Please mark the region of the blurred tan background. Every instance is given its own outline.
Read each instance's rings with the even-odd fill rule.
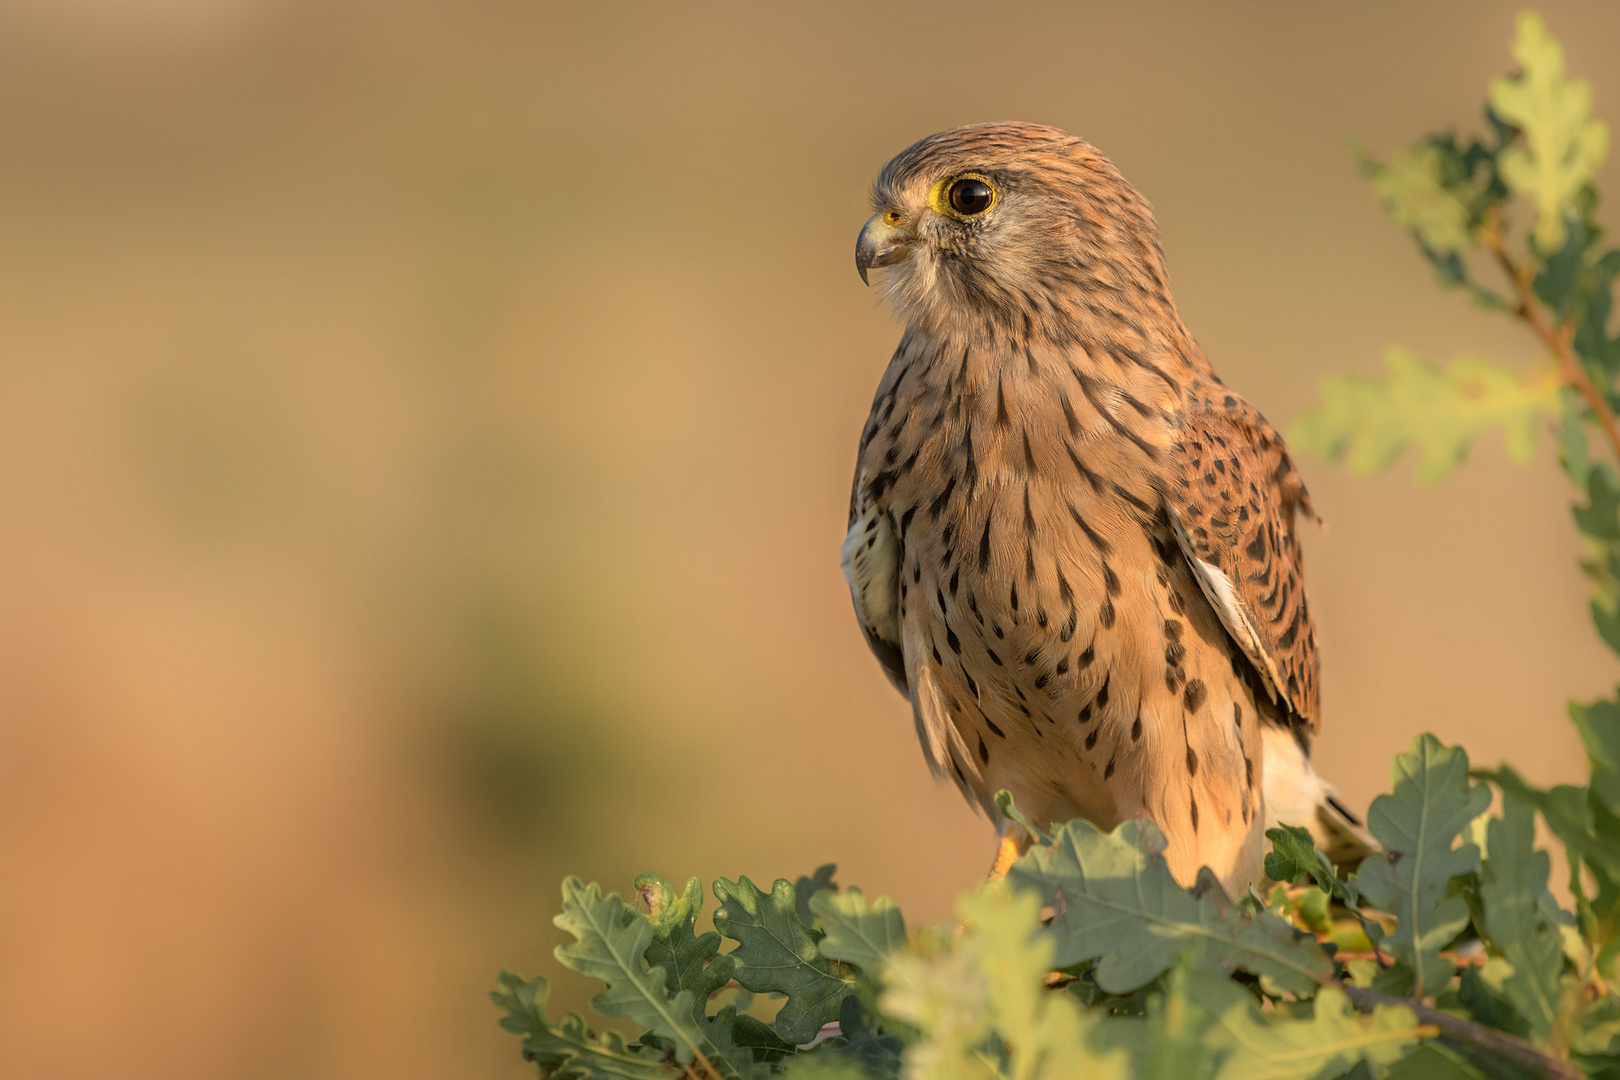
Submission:
[[[906,709],[865,652],[837,566],[854,441],[897,333],[850,265],[871,175],[921,134],[962,122],[1013,117],[1058,124],[1100,144],[1156,205],[1182,311],[1222,373],[1281,424],[1311,405],[1323,372],[1377,369],[1384,345],[1529,360],[1529,337],[1440,291],[1354,174],[1345,137],[1386,153],[1447,122],[1474,128],[1488,78],[1508,68],[1513,4],[1063,4],[565,5],[533,0],[0,0],[0,1021],[0,1074],[9,1077],[515,1077],[526,1073],[483,996],[501,965],[553,976],[558,1004],[580,1006],[584,988],[551,960],[557,880],[568,871],[624,888],[632,874],[792,876],[837,859],[843,880],[897,896],[914,920],[938,919],[988,865],[990,830],[926,773]],[[1423,728],[1546,783],[1581,775],[1564,699],[1606,690],[1618,672],[1590,635],[1564,485],[1545,446],[1534,467],[1515,468],[1492,439],[1440,490],[1417,490],[1406,469],[1374,481],[1303,463],[1331,531],[1308,537],[1311,594],[1325,652],[1326,729],[1318,756],[1357,806],[1385,788],[1387,760]],[[1620,124],[1620,6],[1550,2],[1542,8],[1611,125]]]

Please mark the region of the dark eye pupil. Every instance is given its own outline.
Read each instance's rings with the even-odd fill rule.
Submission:
[[[970,215],[981,213],[989,208],[993,200],[993,193],[989,185],[980,180],[968,178],[956,181],[950,189],[949,198],[951,205],[959,214]]]

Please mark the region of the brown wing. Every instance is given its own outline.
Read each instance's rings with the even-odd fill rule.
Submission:
[[[1307,493],[1278,434],[1251,405],[1220,387],[1214,398],[1194,403],[1185,417],[1181,440],[1173,446],[1171,479],[1165,499],[1182,548],[1224,625],[1276,696],[1280,697],[1315,730],[1319,722],[1316,642],[1303,588],[1301,555],[1295,528],[1296,509],[1315,519]]]
[[[842,551],[841,561],[856,613],[869,647],[891,681],[902,694],[910,695],[901,642],[899,572],[903,554],[887,515],[872,500],[864,483],[864,471],[857,477],[851,504],[850,523]]]

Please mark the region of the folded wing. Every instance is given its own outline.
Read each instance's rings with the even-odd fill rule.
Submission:
[[[1272,697],[1315,729],[1319,720],[1317,692],[1318,659],[1314,633],[1302,585],[1301,555],[1294,528],[1297,509],[1314,518],[1305,488],[1275,430],[1246,401],[1224,392],[1214,408],[1195,408],[1185,415],[1181,439],[1173,448],[1173,466],[1165,499],[1179,542],[1204,592],[1231,636],[1252,663]]]

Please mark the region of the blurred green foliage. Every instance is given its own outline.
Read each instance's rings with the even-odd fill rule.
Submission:
[[[1164,838],[1147,822],[1127,822],[1109,835],[1080,820],[1044,833],[1004,880],[959,898],[959,926],[910,929],[894,903],[836,885],[830,868],[761,890],[746,878],[713,882],[715,932],[696,933],[704,891],[694,878],[679,892],[656,874],[638,878],[636,904],[570,878],[556,923],[576,939],[555,952],[562,965],[605,983],[592,1008],[637,1024],[635,1039],[593,1031],[581,1016],[549,1017],[546,980],[503,973],[493,998],[543,1076],[569,1080],[669,1077],[1008,1080],[1067,1077],[1322,1080],[1334,1078],[1620,1077],[1620,750],[1620,695],[1570,707],[1592,766],[1588,785],[1536,789],[1510,768],[1474,773],[1464,751],[1423,734],[1391,765],[1392,792],[1374,800],[1367,824],[1382,848],[1353,869],[1334,866],[1302,829],[1273,829],[1266,871],[1277,887],[1233,903],[1206,873],[1191,891],[1175,884],[1163,859]],[[1526,324],[1553,355],[1523,373],[1474,357],[1441,366],[1392,348],[1383,378],[1332,376],[1322,383],[1323,404],[1294,425],[1295,446],[1366,473],[1384,470],[1415,448],[1420,482],[1436,483],[1456,468],[1479,435],[1500,427],[1515,460],[1531,457],[1539,429],[1550,428],[1577,494],[1574,521],[1588,543],[1594,629],[1620,654],[1619,341],[1608,330],[1620,251],[1603,247],[1592,180],[1607,150],[1608,128],[1590,116],[1591,86],[1566,78],[1562,50],[1535,13],[1522,15],[1513,49],[1520,68],[1490,85],[1486,136],[1463,143],[1452,133],[1432,134],[1386,164],[1362,159],[1375,193],[1447,287],[1463,288],[1477,305]],[[1569,854],[1572,913],[1549,891],[1550,857],[1533,846],[1538,815]],[[710,1001],[731,983],[782,1002],[771,1024],[729,1003],[710,1013]],[[1530,219],[1515,245],[1509,216],[1523,203]],[[1481,283],[1481,263],[1506,280],[1497,288]],[[1488,815],[1493,786],[1502,796],[1500,815]],[[1004,791],[1003,812],[1022,821]]]
[[[1504,148],[1498,160],[1499,173],[1509,189],[1532,200],[1538,213],[1532,238],[1541,251],[1554,252],[1564,245],[1566,210],[1592,181],[1610,146],[1607,124],[1591,116],[1592,87],[1585,79],[1566,80],[1563,50],[1537,14],[1527,12],[1520,17],[1513,53],[1521,68],[1517,74],[1491,81],[1488,103],[1496,116],[1519,131],[1520,139]]]
[[[1558,413],[1560,380],[1551,364],[1525,375],[1480,358],[1458,358],[1443,367],[1396,346],[1386,352],[1384,378],[1347,374],[1328,376],[1322,381],[1323,406],[1298,419],[1289,433],[1295,445],[1348,465],[1352,472],[1364,475],[1385,471],[1411,449],[1417,450],[1417,478],[1424,484],[1438,483],[1462,463],[1472,442],[1485,431],[1501,428],[1509,457],[1521,463],[1532,458],[1537,436],[1548,417]]]
[[[532,659],[545,651],[508,612],[485,611],[468,631],[464,672],[441,717],[429,732],[433,743],[425,749],[442,764],[443,773],[476,821],[477,834],[519,845],[567,843],[572,830],[555,830],[555,823],[569,820],[571,808],[579,806],[591,783],[609,771],[607,762],[612,756],[601,738],[600,707],[572,678]],[[635,754],[617,754],[620,769],[636,765]]]

